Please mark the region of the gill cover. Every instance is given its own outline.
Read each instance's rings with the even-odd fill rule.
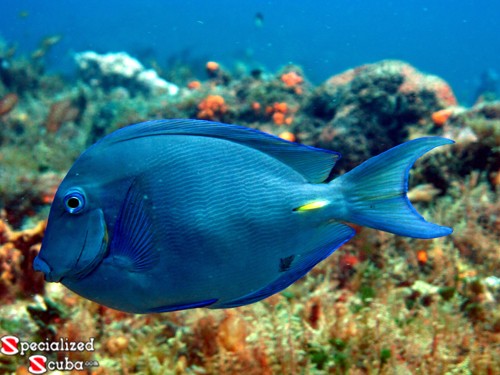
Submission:
[[[78,215],[73,215],[65,213],[56,217],[51,213],[39,255],[34,260],[34,270],[44,272],[47,281],[58,282],[64,277],[79,279],[89,274],[100,262],[106,253],[108,240],[107,231],[103,213],[101,209],[94,209]]]

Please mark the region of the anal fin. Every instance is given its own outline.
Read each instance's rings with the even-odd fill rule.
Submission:
[[[335,250],[353,237],[355,233],[354,229],[342,223],[336,222],[326,225],[315,233],[314,237],[308,245],[311,250],[298,254],[292,259],[288,256],[287,259],[291,259],[291,263],[287,269],[283,271],[283,259],[280,260],[277,269],[277,273],[278,277],[264,287],[246,295],[221,304],[217,304],[216,308],[227,308],[240,306],[256,302],[272,295],[284,289],[299,279],[306,274],[317,264],[332,254]]]
[[[189,309],[197,308],[206,307],[216,302],[218,300],[216,299],[208,299],[210,300],[206,300],[192,303],[173,305],[162,306],[150,309],[149,308],[149,312],[154,313],[170,312],[173,311]]]

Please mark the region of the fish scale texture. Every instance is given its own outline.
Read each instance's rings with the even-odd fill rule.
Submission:
[[[204,278],[204,283],[214,279],[214,288],[218,277],[226,277],[230,280],[239,280],[231,277],[251,268],[260,273],[253,276],[264,280],[265,268],[272,272],[278,265],[279,256],[292,246],[289,237],[291,233],[283,233],[283,227],[298,230],[298,223],[289,223],[291,216],[287,206],[289,190],[286,186],[288,182],[284,177],[285,172],[292,173],[289,168],[262,153],[224,141],[204,139],[199,148],[196,144],[200,139],[188,140],[192,147],[179,146],[174,158],[169,157],[167,165],[155,167],[156,172],[145,175],[142,182],[144,193],[151,197],[150,209],[155,221],[157,241],[166,247],[161,262],[168,279],[183,276],[186,288],[191,289],[191,283]],[[264,259],[274,254],[277,264],[267,263]],[[164,184],[158,186],[158,179],[164,180]],[[251,168],[257,163],[260,168]]]
[[[109,176],[121,165],[127,165],[130,173],[122,184],[138,190],[144,197],[144,206],[151,220],[154,246],[160,255],[154,268],[146,273],[132,275],[137,287],[127,286],[130,275],[127,270],[114,270],[110,261],[104,263],[114,287],[110,289],[110,298],[120,305],[132,294],[149,294],[144,303],[151,307],[183,304],[215,298],[221,301],[234,299],[241,296],[243,291],[259,290],[278,275],[280,259],[305,250],[300,247],[300,243],[307,243],[316,230],[314,221],[306,220],[303,215],[293,215],[293,208],[301,205],[308,196],[304,177],[283,163],[260,151],[221,139],[187,136],[164,136],[160,135],[111,144],[98,154],[100,164],[82,159],[82,163],[92,163],[94,174],[101,174],[111,187],[114,181]],[[83,292],[102,282],[100,272],[76,283],[67,282],[68,286],[78,292]],[[118,216],[113,199],[102,201],[105,212],[112,212],[107,221]],[[121,249],[112,249],[113,253],[119,253]],[[209,289],[214,295],[206,295]]]

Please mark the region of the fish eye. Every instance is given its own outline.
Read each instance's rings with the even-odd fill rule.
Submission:
[[[75,214],[79,212],[84,208],[85,204],[85,198],[83,194],[79,192],[73,191],[68,193],[67,193],[64,199],[64,205],[67,212],[71,214]]]

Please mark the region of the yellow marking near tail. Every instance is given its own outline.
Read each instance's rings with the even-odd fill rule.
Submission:
[[[318,201],[314,201],[294,209],[294,211],[307,211],[321,208],[329,204],[330,202],[326,200],[320,200]]]

